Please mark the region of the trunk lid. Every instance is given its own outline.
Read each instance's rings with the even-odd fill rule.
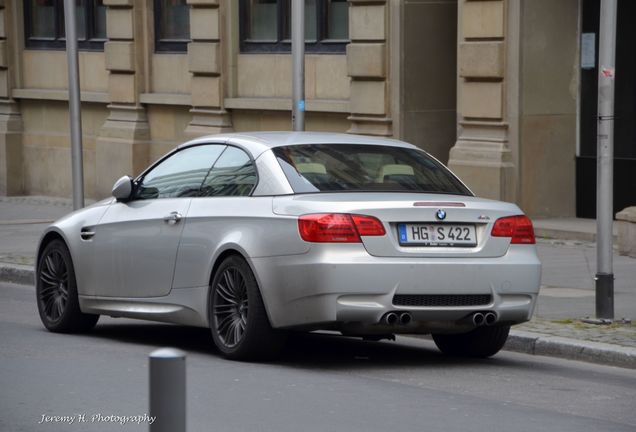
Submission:
[[[510,238],[500,237],[492,237],[490,233],[496,220],[501,217],[522,214],[521,210],[514,204],[474,197],[457,195],[394,193],[316,193],[275,197],[273,201],[273,210],[275,214],[294,216],[313,213],[344,213],[374,216],[382,222],[386,231],[385,236],[362,236],[362,242],[370,255],[381,257],[428,257],[432,258],[469,257],[480,258],[504,256],[510,244]],[[406,228],[428,226],[448,228],[449,225],[474,229],[477,244],[469,246],[450,246],[440,241],[441,245],[421,245],[403,244],[400,240],[400,227],[402,223],[402,236]],[[442,221],[436,214],[441,210],[445,213]]]

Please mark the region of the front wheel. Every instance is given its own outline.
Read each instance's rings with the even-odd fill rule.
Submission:
[[[41,255],[37,266],[36,285],[36,295],[39,314],[42,322],[49,331],[63,333],[69,333],[86,331],[92,329],[99,319],[99,315],[87,314],[81,312],[79,305],[75,274],[71,257],[67,247],[61,240],[54,240],[47,245]]]
[[[479,327],[467,333],[457,334],[433,334],[433,339],[438,348],[445,354],[450,355],[468,357],[486,358],[495,355],[504,345],[509,334],[510,326],[488,326],[486,327]]]
[[[224,356],[231,359],[239,360],[262,359],[271,358],[278,354],[284,343],[284,333],[273,329],[270,324],[256,280],[247,262],[239,256],[230,256],[221,263],[213,279],[210,291],[209,302],[209,322],[214,342]]]

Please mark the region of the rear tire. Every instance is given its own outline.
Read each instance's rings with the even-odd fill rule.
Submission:
[[[73,263],[67,247],[63,241],[58,239],[52,241],[46,246],[39,259],[36,278],[36,295],[39,314],[42,322],[49,331],[61,333],[71,333],[84,332],[93,328],[99,319],[99,315],[81,313],[79,305],[76,281]]]
[[[433,334],[433,339],[438,348],[445,354],[449,355],[467,357],[485,358],[495,355],[504,345],[509,334],[510,326],[495,326],[487,327],[479,327],[467,333],[457,334]]]
[[[220,265],[213,279],[210,289],[208,313],[210,327],[214,342],[225,358],[236,360],[261,360],[274,358],[280,352],[285,341],[285,333],[272,328],[267,315],[257,282],[247,262],[241,257],[235,255],[227,258]]]

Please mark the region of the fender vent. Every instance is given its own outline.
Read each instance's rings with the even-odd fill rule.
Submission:
[[[450,295],[400,295],[402,294],[393,296],[393,305],[398,306],[410,306],[433,307],[449,307],[472,306],[484,306],[489,304],[492,302],[492,298],[490,294]]]

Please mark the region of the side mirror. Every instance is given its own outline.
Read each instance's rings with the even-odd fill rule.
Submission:
[[[131,197],[132,192],[133,188],[133,179],[129,176],[124,176],[116,181],[112,189],[112,193],[113,197],[115,197],[117,201],[128,201]]]

